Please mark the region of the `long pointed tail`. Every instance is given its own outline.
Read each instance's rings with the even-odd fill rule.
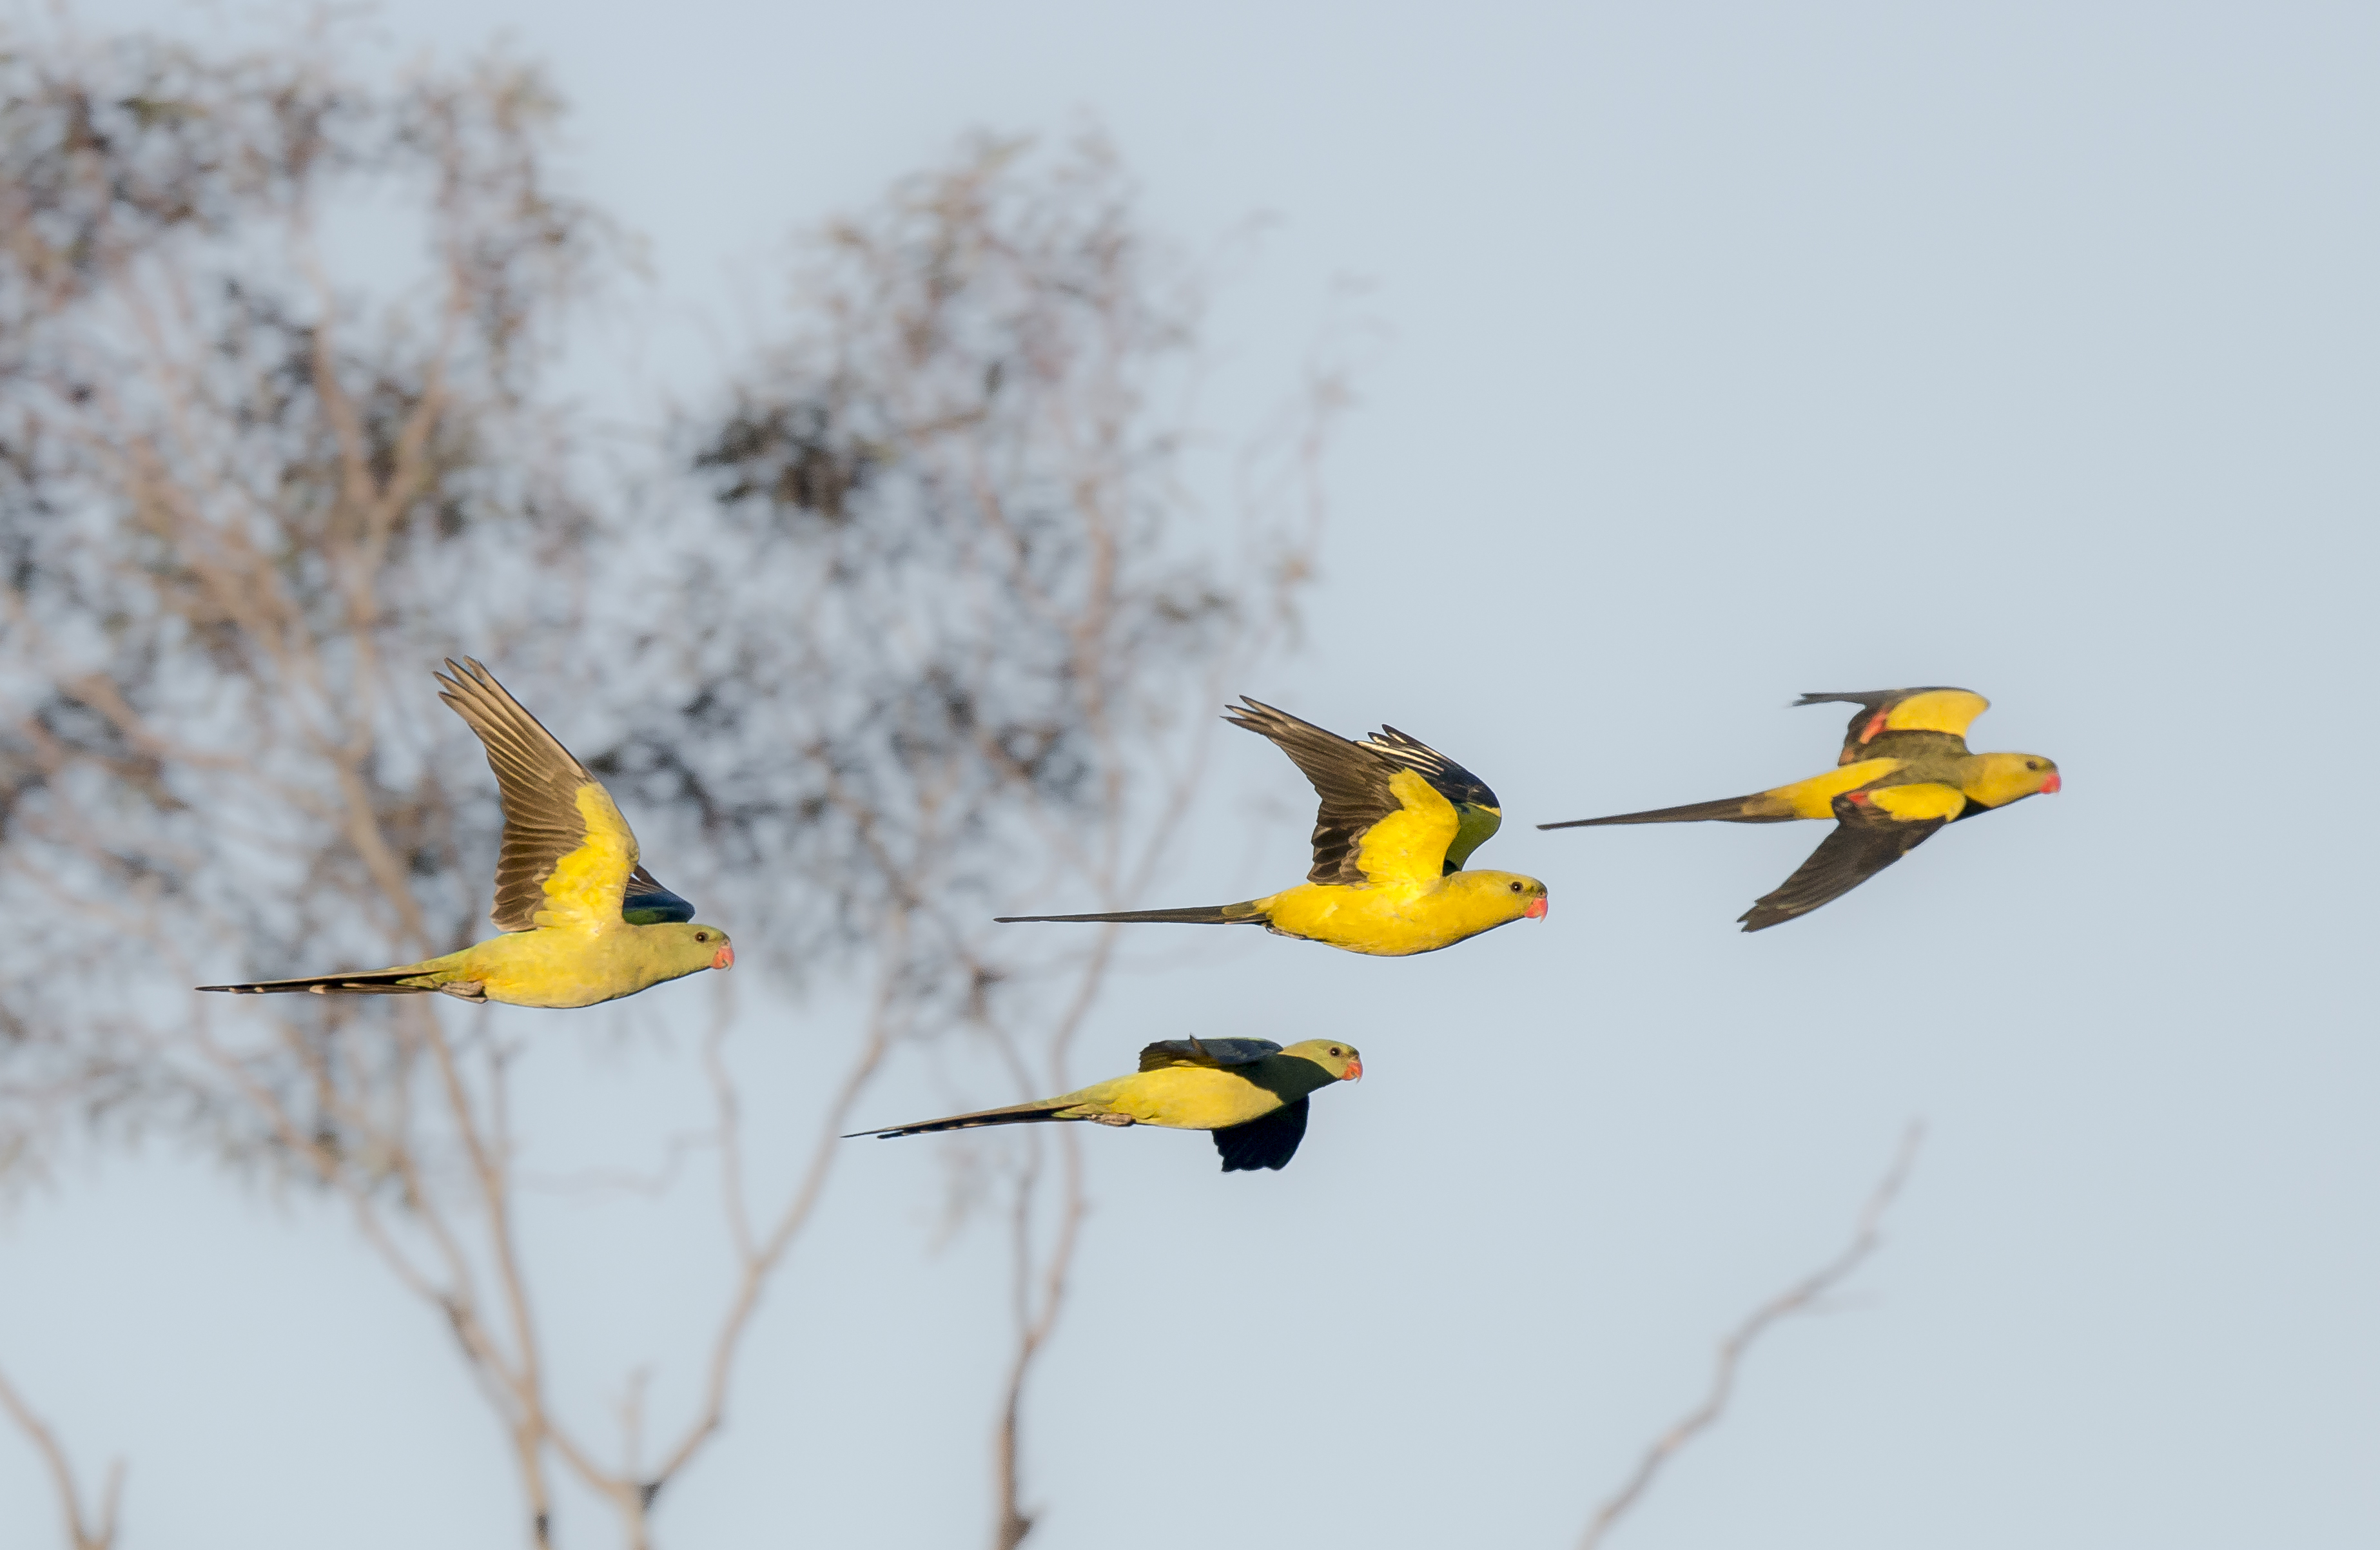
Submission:
[[[868,1136],[889,1139],[896,1137],[981,1127],[1056,1120],[1069,1104],[1029,1103],[930,1120],[847,1134],[843,1140]]]
[[[1206,924],[1262,923],[1265,917],[1254,902],[1242,902],[1225,905],[1123,912],[996,918],[995,923],[1062,922],[1066,923],[1164,923]]]
[[[1615,825],[1703,821],[1726,821],[1757,823],[1792,820],[1796,814],[1773,810],[1778,804],[1767,793],[1629,814],[1537,825],[1540,829]]]
[[[406,979],[419,978],[424,971],[418,966],[382,971],[230,985],[198,987],[198,990],[244,995],[285,993],[342,994],[414,994],[433,992],[437,986],[398,983]]]

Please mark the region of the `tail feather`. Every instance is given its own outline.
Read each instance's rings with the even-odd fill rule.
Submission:
[[[398,983],[404,979],[418,978],[423,972],[418,966],[392,970],[196,987],[202,991],[245,995],[283,993],[345,994],[427,994],[438,988],[433,986]]]
[[[1793,813],[1756,812],[1750,809],[1767,793],[1755,793],[1752,795],[1608,817],[1537,825],[1540,829],[1636,824],[1702,821],[1728,821],[1752,823],[1791,821]]]
[[[848,1134],[842,1139],[873,1136],[884,1139],[981,1127],[1055,1120],[1070,1104],[1030,1103]]]
[[[1251,902],[1220,905],[1139,911],[995,918],[995,923],[1026,923],[1048,922],[1078,923],[1169,923],[1201,924],[1263,923],[1264,916]]]

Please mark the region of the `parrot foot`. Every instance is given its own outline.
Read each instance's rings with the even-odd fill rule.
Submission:
[[[488,999],[483,981],[458,981],[440,985],[436,988],[441,992],[475,1004],[486,1002]]]
[[[1109,1126],[1127,1127],[1136,1122],[1130,1115],[1118,1113],[1110,1113],[1094,1116],[1095,1122]]]

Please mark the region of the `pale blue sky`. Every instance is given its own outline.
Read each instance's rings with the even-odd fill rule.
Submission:
[[[1330,466],[1334,514],[1306,650],[1249,690],[1346,733],[1390,720],[1481,771],[1511,817],[1481,862],[1545,877],[1551,918],[1404,963],[1236,938],[1122,982],[1086,1039],[1085,1064],[1182,1029],[1260,1036],[1344,1025],[1372,1074],[1319,1100],[1306,1151],[1281,1176],[1221,1178],[1195,1137],[1095,1132],[1097,1213],[1076,1306],[1031,1400],[1035,1547],[1564,1545],[1649,1437],[1699,1394],[1720,1330],[1835,1247],[1908,1118],[1933,1131],[1886,1248],[1841,1314],[1781,1328],[1751,1362],[1736,1409],[1611,1541],[1631,1548],[2349,1547],[2380,1541],[2380,1060],[2370,1005],[2374,613],[2379,17],[2354,5],[1536,6],[570,4],[481,0],[397,7],[388,30],[451,50],[505,30],[571,96],[583,184],[652,242],[662,293],[731,339],[736,289],[767,291],[769,243],[941,153],[961,130],[1109,126],[1164,225],[1196,238],[1261,209],[1284,220],[1221,322],[1250,383],[1293,358],[1334,275],[1363,274],[1392,337]],[[0,1354],[90,1456],[130,1454],[130,1549],[513,1545],[512,1482],[444,1339],[315,1205],[264,1204],[163,1155],[103,1168],[0,1226]],[[928,1253],[940,1165],[923,1143],[859,1157],[763,1322],[731,1435],[662,1511],[670,1546],[970,1544],[982,1539],[996,1361],[990,1234]],[[1842,718],[1781,708],[1798,691],[1966,684],[1995,700],[1976,742],[2058,757],[2066,793],[1954,831],[1821,914],[1748,938],[1730,923],[1815,840],[1810,826],[1536,833],[1532,822],[1724,795],[1828,765]],[[564,1222],[540,1249],[587,1270],[557,1319],[591,1394],[609,1390],[619,1336],[681,1290],[668,1242],[577,1241]],[[1279,799],[1270,846],[1214,845],[1151,904],[1262,891],[1304,837],[1293,771],[1254,738],[1220,745],[1231,788]],[[577,1126],[635,1080],[633,1051],[557,1052]],[[45,1508],[20,1448],[0,1437],[0,1543]],[[695,1023],[702,998],[673,987],[635,1005]],[[934,1099],[905,1074],[880,1100],[890,1119]]]

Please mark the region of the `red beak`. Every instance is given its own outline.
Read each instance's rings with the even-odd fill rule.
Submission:
[[[731,943],[722,943],[714,955],[711,965],[714,969],[724,970],[731,969],[735,962],[735,952]]]
[[[1343,1080],[1349,1081],[1360,1081],[1364,1073],[1361,1060],[1350,1060]]]
[[[2043,783],[2039,790],[2044,793],[2057,793],[2062,789],[2062,781],[2059,772],[2053,771]]]
[[[1525,918],[1534,919],[1543,919],[1548,913],[1548,900],[1543,896],[1531,901],[1524,910],[1524,914]]]

